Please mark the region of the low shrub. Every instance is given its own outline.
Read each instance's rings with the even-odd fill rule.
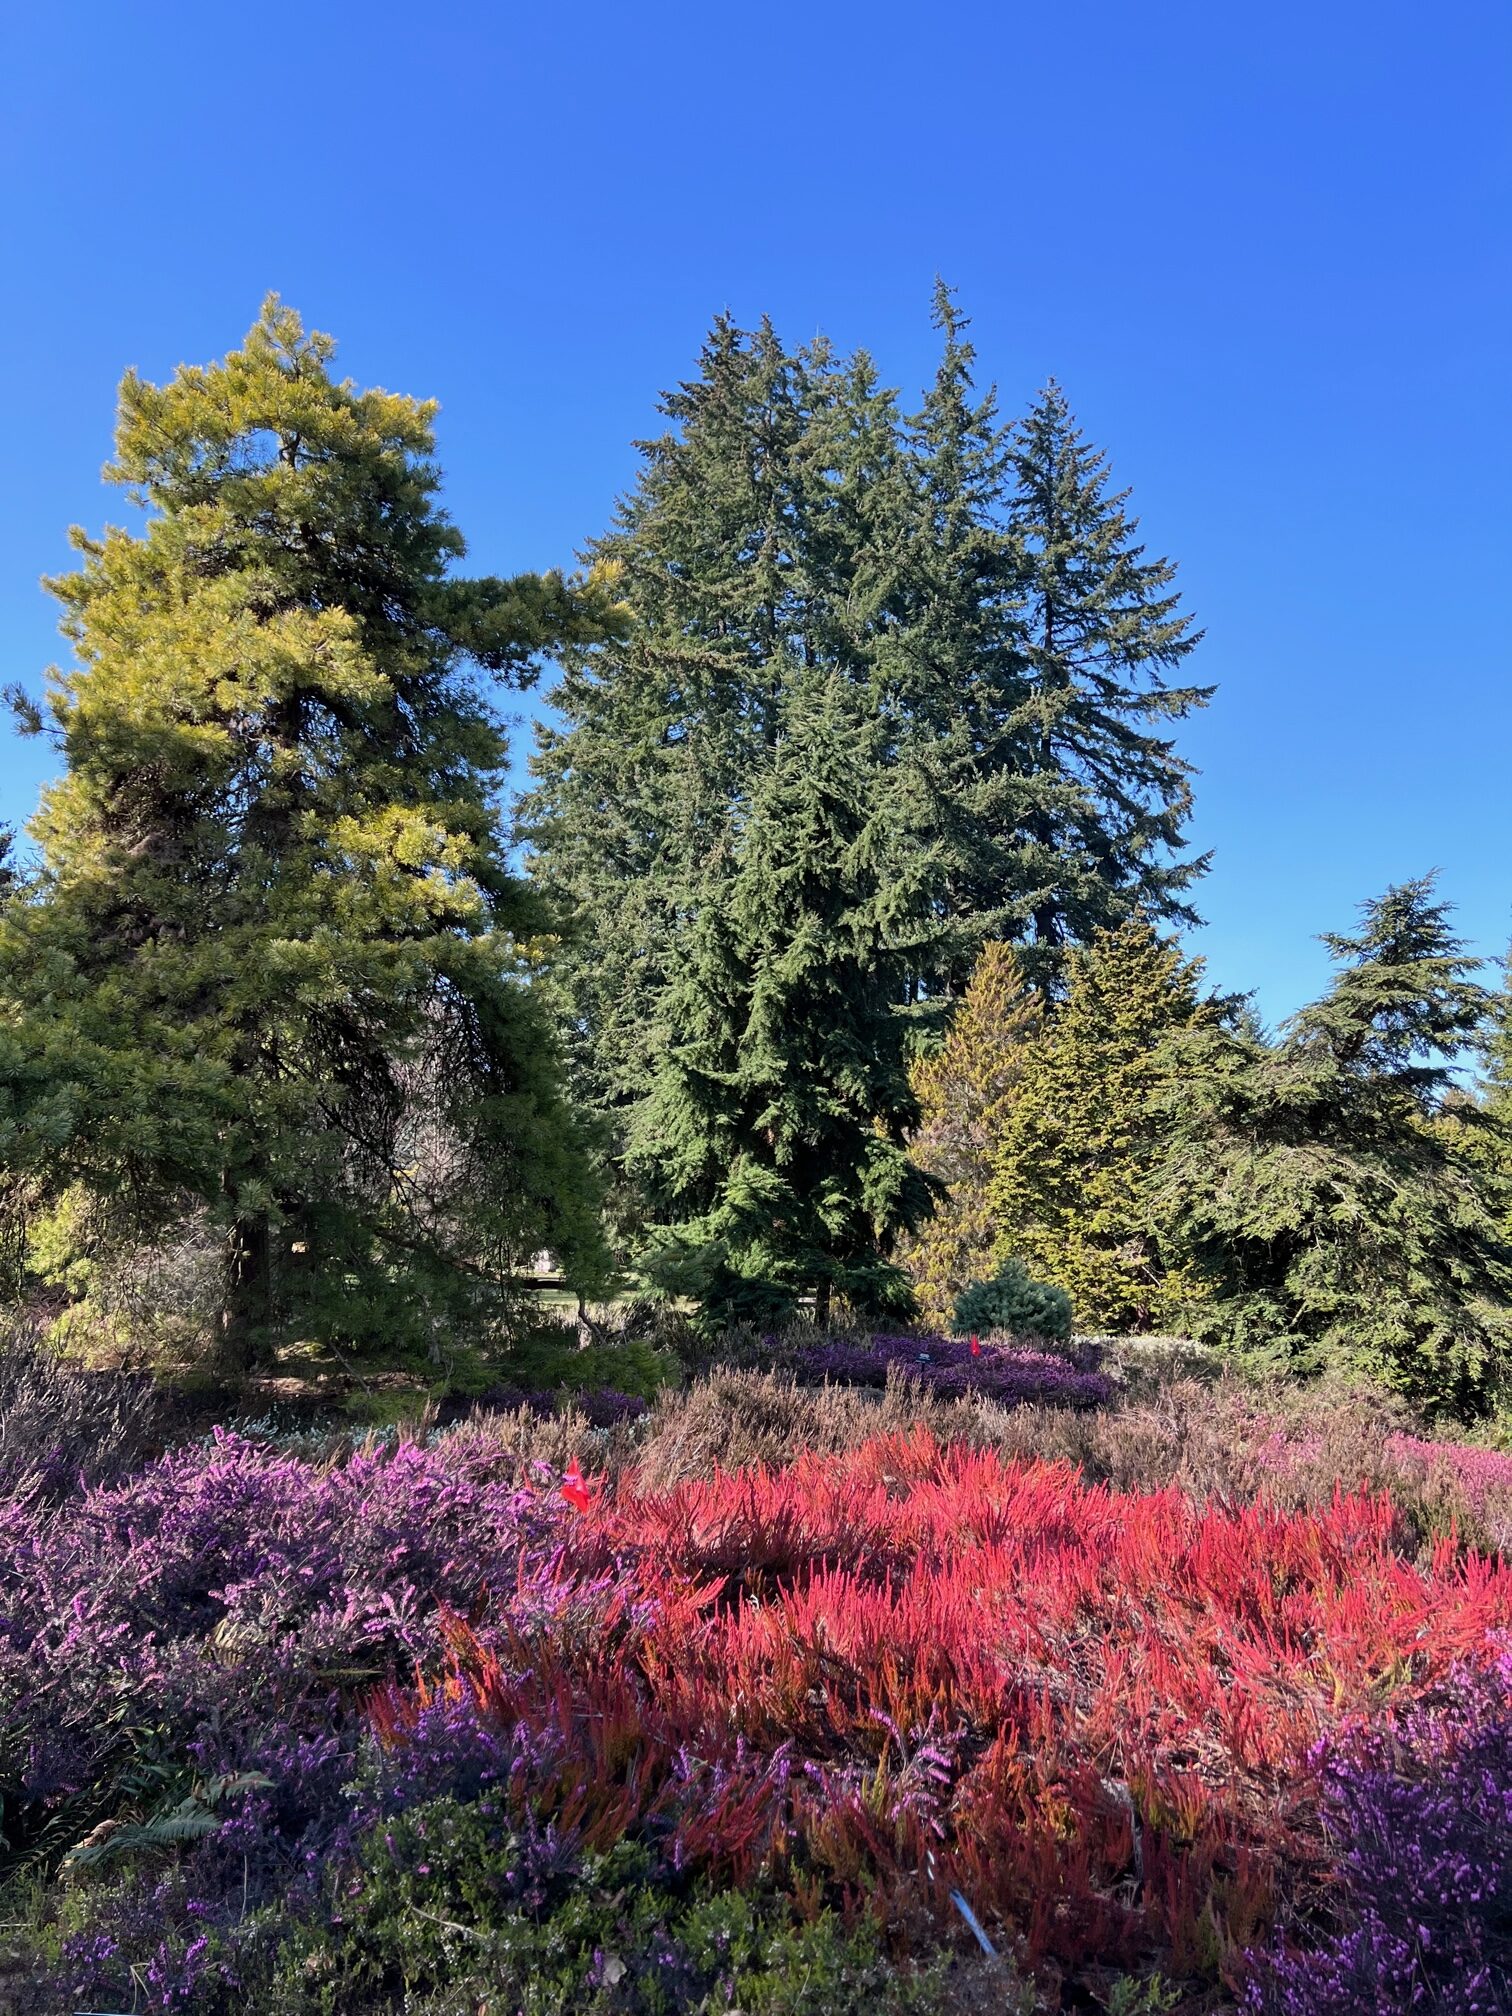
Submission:
[[[1072,1329],[1073,1311],[1070,1296],[1059,1287],[1031,1280],[1021,1260],[1009,1257],[989,1280],[972,1284],[954,1301],[953,1328],[958,1335],[991,1332],[1054,1339],[1069,1339]]]
[[[54,1860],[98,1823],[188,1791],[189,1747],[207,1723],[222,1731],[225,1747],[198,1767],[215,1774],[260,1768],[261,1744],[287,1728],[326,1729],[336,1694],[437,1653],[443,1610],[470,1611],[485,1591],[516,1575],[523,1544],[551,1518],[538,1494],[522,1486],[498,1439],[463,1430],[429,1449],[412,1442],[360,1450],[341,1460],[310,1462],[227,1435],[170,1453],[124,1481],[92,1487],[52,1509],[12,1501],[0,1510],[0,1793],[5,1863]]]
[[[1172,1955],[1179,1971],[1233,1972],[1282,1888],[1319,1882],[1317,1732],[1377,1712],[1385,1675],[1403,1692],[1432,1687],[1512,1625],[1512,1572],[1448,1554],[1415,1569],[1396,1554],[1390,1506],[1348,1497],[1315,1514],[1194,1506],[1172,1491],[1133,1499],[1083,1484],[1068,1470],[940,1447],[918,1434],[885,1438],[838,1460],[808,1455],[781,1472],[744,1471],[656,1494],[634,1475],[590,1503],[571,1528],[566,1557],[586,1573],[614,1572],[615,1618],[589,1663],[536,1642],[528,1669],[459,1638],[443,1697],[509,1732],[555,1730],[569,1746],[546,1811],[571,1815],[590,1839],[629,1828],[711,1882],[744,1885],[776,1876],[821,1898],[867,1897],[878,1911],[959,1887],[989,1924],[1068,1964]],[[435,1696],[387,1695],[379,1724],[401,1746]]]
[[[1416,1974],[1447,2011],[1508,1923],[1500,1848],[1450,1824],[1507,1783],[1484,1682],[1512,1630],[1512,1567],[1464,1549],[1426,1483],[1500,1517],[1501,1470],[1457,1445],[1427,1443],[1395,1407],[1322,1387],[1299,1399],[1221,1379],[1120,1407],[1012,1406],[925,1389],[894,1362],[880,1387],[802,1386],[791,1375],[726,1372],[658,1400],[649,1418],[596,1430],[579,1411],[490,1413],[426,1438],[302,1453],[224,1434],[71,1493],[0,1506],[0,1822],[13,1871],[68,1872],[8,1922],[22,1986],[0,1949],[0,2006],[336,2015],[355,2008],[461,2016],[481,2001],[536,2011],[745,2010],[1012,2008],[1010,1978],[902,1963],[960,1940],[957,1888],[1002,1948],[1133,2009],[1242,1985],[1251,1950],[1265,2016],[1354,2016],[1366,2003],[1298,2000],[1304,1960],[1353,1992],[1395,1886],[1453,1965]],[[1375,1875],[1393,1835],[1425,1844],[1422,1870]],[[1408,1511],[1378,1493],[1386,1475],[1404,1480]],[[1292,1907],[1281,1943],[1269,1933],[1279,1899]]]
[[[676,1885],[649,1849],[624,1839],[607,1850],[549,1854],[515,1832],[496,1802],[438,1800],[409,1810],[362,1839],[341,1928],[327,1923],[288,1943],[265,2004],[286,2016],[349,2009],[423,2008],[473,2013],[495,2003],[536,2016],[698,2016],[715,2007],[767,2016],[921,2016],[940,2007],[943,1967],[900,1968],[886,1955],[876,1927],[865,1920],[847,1929],[830,1911],[804,1923],[781,1897]]]
[[[1326,1765],[1323,1813],[1335,1861],[1330,1911],[1337,1929],[1318,1931],[1297,1920],[1259,1967],[1243,2005],[1250,2016],[1489,2016],[1512,2013],[1512,1709],[1507,1692],[1512,1670],[1459,1672],[1439,1696],[1412,1704],[1386,1727],[1360,1732],[1338,1746]]]
[[[64,1361],[22,1326],[14,1326],[0,1338],[0,1501],[56,1500],[85,1483],[100,1483],[119,1478],[139,1463],[161,1434],[162,1412],[152,1379],[144,1374],[88,1371]]]
[[[831,1337],[797,1349],[790,1360],[799,1380],[882,1387],[893,1373],[906,1373],[924,1392],[944,1398],[982,1397],[1006,1406],[1029,1404],[1076,1408],[1094,1407],[1107,1401],[1113,1389],[1110,1380],[1089,1365],[1079,1367],[1062,1356],[989,1339],[908,1334],[861,1338]]]

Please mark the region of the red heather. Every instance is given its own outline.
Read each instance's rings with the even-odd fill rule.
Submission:
[[[808,1456],[783,1471],[751,1470],[652,1494],[628,1482],[588,1507],[566,1540],[565,1573],[614,1577],[617,1621],[605,1620],[592,1648],[533,1640],[530,1658],[504,1662],[460,1631],[448,1691],[512,1726],[567,1731],[571,1820],[595,1838],[648,1827],[678,1863],[735,1882],[796,1867],[821,1886],[879,1900],[901,1886],[928,1892],[941,1910],[952,1886],[997,1922],[1024,1928],[1034,1951],[1074,1961],[1169,1947],[1178,1965],[1242,1971],[1241,1952],[1265,1927],[1279,1895],[1320,1877],[1318,1741],[1377,1713],[1385,1692],[1408,1698],[1491,1649],[1512,1624],[1512,1570],[1443,1545],[1425,1566],[1402,1559],[1388,1501],[1343,1494],[1323,1513],[1195,1506],[1175,1489],[1134,1497],[1086,1484],[1069,1468],[938,1446],[922,1432],[879,1440],[840,1460]],[[398,1741],[413,1711],[402,1692],[382,1698],[380,1724]]]

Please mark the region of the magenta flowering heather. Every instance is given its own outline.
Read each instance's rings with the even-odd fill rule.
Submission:
[[[922,1388],[943,1398],[982,1397],[1007,1406],[1030,1404],[1088,1409],[1105,1403],[1112,1393],[1111,1380],[1093,1368],[1079,1366],[1059,1355],[990,1342],[974,1343],[965,1336],[875,1334],[867,1340],[834,1338],[797,1350],[792,1365],[800,1380],[883,1387],[892,1373],[917,1379]]]
[[[1339,1895],[1337,1928],[1318,1937],[1294,1936],[1260,1960],[1242,2008],[1249,2016],[1512,2016],[1512,1666],[1488,1672],[1465,1671],[1446,1700],[1413,1707],[1392,1726],[1361,1733],[1325,1763],[1327,1829],[1335,1857]]]

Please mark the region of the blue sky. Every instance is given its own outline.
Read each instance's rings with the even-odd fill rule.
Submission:
[[[685,374],[716,310],[871,348],[887,378],[913,392],[931,368],[930,291],[937,270],[961,290],[984,366],[1013,410],[1052,372],[1134,496],[1151,548],[1170,553],[1208,637],[1192,672],[1221,690],[1183,743],[1201,769],[1194,839],[1215,852],[1197,943],[1225,987],[1253,988],[1271,1018],[1306,999],[1327,969],[1315,933],[1348,924],[1360,897],[1434,865],[1478,948],[1500,953],[1512,926],[1512,656],[1507,622],[1512,274],[1512,11],[1492,0],[1146,4],[827,4],[760,10],[688,5],[310,5],[290,10],[63,3],[9,9],[0,47],[0,196],[11,307],[0,323],[0,366],[11,389],[0,491],[0,676],[34,686],[61,648],[37,576],[66,562],[65,527],[126,511],[99,483],[122,367],[159,377],[235,343],[270,286],[342,341],[341,366],[359,380],[438,397],[448,502],[483,572],[568,563],[628,481],[660,387]],[[28,816],[49,755],[0,729],[0,817]]]

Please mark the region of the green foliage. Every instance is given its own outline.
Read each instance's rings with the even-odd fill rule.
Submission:
[[[95,1832],[64,1855],[63,1867],[75,1870],[95,1867],[135,1855],[176,1848],[211,1835],[223,1824],[225,1808],[250,1791],[271,1789],[272,1781],[259,1772],[221,1774],[199,1783],[179,1801],[137,1824],[121,1823]]]
[[[1108,2016],[1166,2016],[1180,2007],[1184,1998],[1180,1989],[1156,1973],[1146,1977],[1122,1976],[1112,1985],[1106,2005]]]
[[[1159,1160],[1165,1123],[1157,1100],[1167,1075],[1161,1046],[1172,1033],[1212,1016],[1198,1004],[1199,969],[1140,917],[1071,954],[1067,999],[1024,1052],[1019,1082],[994,1147],[989,1203],[1000,1255],[1021,1257],[1033,1274],[1066,1289],[1085,1328],[1104,1331],[1168,1329],[1183,1318],[1194,1287],[1166,1250],[1148,1192],[1150,1173]]]
[[[680,1383],[681,1368],[676,1355],[645,1336],[629,1336],[581,1345],[575,1330],[563,1324],[539,1323],[512,1340],[507,1356],[491,1373],[495,1381],[501,1377],[526,1390],[609,1388],[651,1401],[662,1388]]]
[[[502,2000],[521,2016],[691,2016],[730,2006],[761,2016],[917,2016],[941,2007],[942,1966],[915,1971],[892,1964],[866,1921],[846,1930],[828,1911],[809,1922],[796,1921],[786,1900],[729,1890],[680,1894],[656,1883],[647,1851],[629,1841],[584,1858],[582,1867],[543,1896],[516,1900],[523,1844],[501,1828],[486,1804],[460,1805],[443,1799],[387,1821],[364,1857],[360,1888],[335,1922],[307,1932],[285,1956],[267,1997],[251,2004],[292,2016],[331,2016],[354,2007],[473,2011],[480,2001]]]
[[[1027,987],[1019,955],[1005,943],[990,941],[983,948],[963,997],[954,1009],[941,1045],[916,1059],[910,1075],[921,1118],[909,1150],[920,1167],[947,1187],[949,1193],[917,1235],[905,1242],[899,1253],[914,1283],[922,1313],[933,1321],[947,1321],[956,1297],[987,1270],[994,1238],[989,1192],[992,1152],[1006,1125],[1007,1112],[1023,1070],[1027,1047],[1041,1025],[1041,998]]]
[[[1182,894],[1206,867],[1206,858],[1181,859],[1182,831],[1191,807],[1190,769],[1161,727],[1206,704],[1213,689],[1169,686],[1166,679],[1201,642],[1174,591],[1175,566],[1167,559],[1148,559],[1125,508],[1129,492],[1109,494],[1107,457],[1084,441],[1060,387],[1051,380],[1014,434],[1006,519],[1020,559],[1020,631],[1025,662],[1024,763],[1033,781],[1026,790],[1024,873],[1043,892],[1033,899],[1033,938],[1043,952],[1115,927],[1135,914],[1195,922]]]
[[[868,759],[868,725],[845,687],[831,675],[813,672],[791,686],[771,764],[761,777],[727,874],[709,878],[657,1031],[658,1067],[630,1140],[630,1165],[669,1218],[673,1263],[704,1277],[700,1300],[721,1325],[781,1313],[809,1291],[822,1324],[834,1294],[861,1310],[907,1309],[909,1284],[888,1253],[899,1232],[914,1230],[931,1207],[934,1185],[909,1161],[904,1142],[918,1115],[907,1074],[906,1025],[897,1008],[901,978],[931,930],[921,877],[900,870],[892,819]],[[754,1311],[741,1286],[770,1307]]]
[[[1496,1114],[1455,1096],[1452,1056],[1478,1035],[1491,1006],[1429,877],[1397,887],[1364,907],[1360,932],[1327,939],[1339,968],[1325,996],[1296,1015],[1273,1044],[1252,1029],[1197,1028],[1174,1047],[1166,1104],[1171,1134],[1159,1181],[1158,1209],[1211,1296],[1199,1313],[1200,1332],[1251,1358],[1307,1371],[1336,1366],[1370,1375],[1433,1410],[1472,1415],[1488,1410],[1505,1390],[1512,1333],[1512,1249],[1507,1233],[1512,1192]]]
[[[1071,1336],[1073,1317],[1072,1301],[1063,1289],[1031,1280],[1021,1260],[1012,1257],[1004,1261],[990,1279],[969,1286],[954,1301],[952,1324],[957,1335],[997,1331],[1065,1340]]]
[[[544,945],[539,904],[508,872],[493,805],[507,750],[476,671],[527,677],[536,651],[600,635],[612,616],[602,595],[529,575],[512,581],[452,579],[463,541],[436,505],[431,406],[335,380],[331,345],[271,298],[240,351],[160,387],[124,378],[112,474],[149,513],[142,533],[73,534],[82,566],[53,584],[76,663],[53,678],[48,708],[65,767],[33,827],[43,866],[7,900],[0,922],[0,1176],[12,1216],[44,1208],[78,1185],[139,1240],[194,1219],[211,1224],[222,1248],[221,1334],[234,1361],[288,1326],[358,1346],[407,1326],[417,1339],[498,1303],[510,1270],[543,1245],[589,1278],[601,1267],[595,1198],[531,976]]]

